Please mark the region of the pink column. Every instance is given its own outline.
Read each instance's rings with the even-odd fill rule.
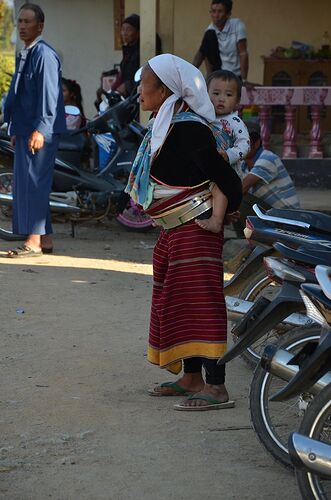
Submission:
[[[295,125],[296,113],[296,106],[287,105],[285,108],[285,128],[283,136],[283,158],[297,158],[296,135]]]
[[[261,134],[262,144],[263,148],[268,149],[270,148],[270,114],[271,106],[264,105],[260,105],[259,117],[260,123]]]
[[[318,105],[312,105],[311,108],[312,127],[310,133],[310,141],[309,154],[309,158],[322,158],[323,156],[321,144],[321,133],[320,122],[321,116],[322,106]]]

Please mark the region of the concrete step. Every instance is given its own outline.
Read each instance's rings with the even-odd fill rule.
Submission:
[[[305,209],[311,210],[315,210],[325,212],[331,214],[331,189],[305,188],[297,188],[297,192],[300,202],[301,207]]]
[[[305,188],[309,189],[313,189],[317,188],[322,190],[331,189],[331,158],[316,159],[304,158],[299,158],[297,159],[282,159],[283,162],[297,189]]]

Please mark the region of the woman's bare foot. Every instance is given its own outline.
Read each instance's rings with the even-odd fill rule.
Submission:
[[[195,220],[196,224],[200,226],[201,228],[214,233],[218,233],[222,230],[223,222],[219,220],[220,219],[212,215],[210,218],[206,219],[197,219]]]
[[[203,399],[198,398],[199,395],[205,396],[209,396],[216,401],[220,403],[224,403],[228,401],[229,397],[228,393],[224,384],[220,385],[215,385],[205,384],[201,390],[194,394],[195,400],[186,400],[180,405],[190,407],[195,406],[193,407],[200,406],[207,406],[211,403]]]
[[[201,373],[188,373],[190,374],[185,374],[179,379],[175,383],[176,385],[190,393],[195,393],[201,391],[205,385]],[[170,396],[176,394],[178,394],[178,390],[174,387],[169,386],[163,387],[160,385],[153,388],[153,393],[166,396],[168,395]]]

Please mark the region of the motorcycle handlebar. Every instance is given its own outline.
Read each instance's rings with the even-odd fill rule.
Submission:
[[[93,129],[109,129],[109,125],[106,124],[110,121],[112,121],[113,125],[121,129],[123,126],[128,124],[132,119],[130,108],[137,100],[140,94],[136,93],[129,97],[110,108],[100,115],[88,122],[87,125],[81,128],[70,133],[70,135],[74,136],[87,131],[93,131]]]

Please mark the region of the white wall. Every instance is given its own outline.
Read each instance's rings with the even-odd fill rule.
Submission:
[[[83,94],[85,114],[90,118],[96,113],[93,103],[95,99],[95,92],[99,84],[99,78],[102,71],[111,69],[114,63],[119,63],[121,59],[121,51],[114,51],[113,20],[113,0],[39,0],[38,2],[45,14],[45,25],[43,37],[59,54],[62,60],[64,77],[74,79],[81,85]],[[15,0],[16,9],[25,2],[21,0]]]

